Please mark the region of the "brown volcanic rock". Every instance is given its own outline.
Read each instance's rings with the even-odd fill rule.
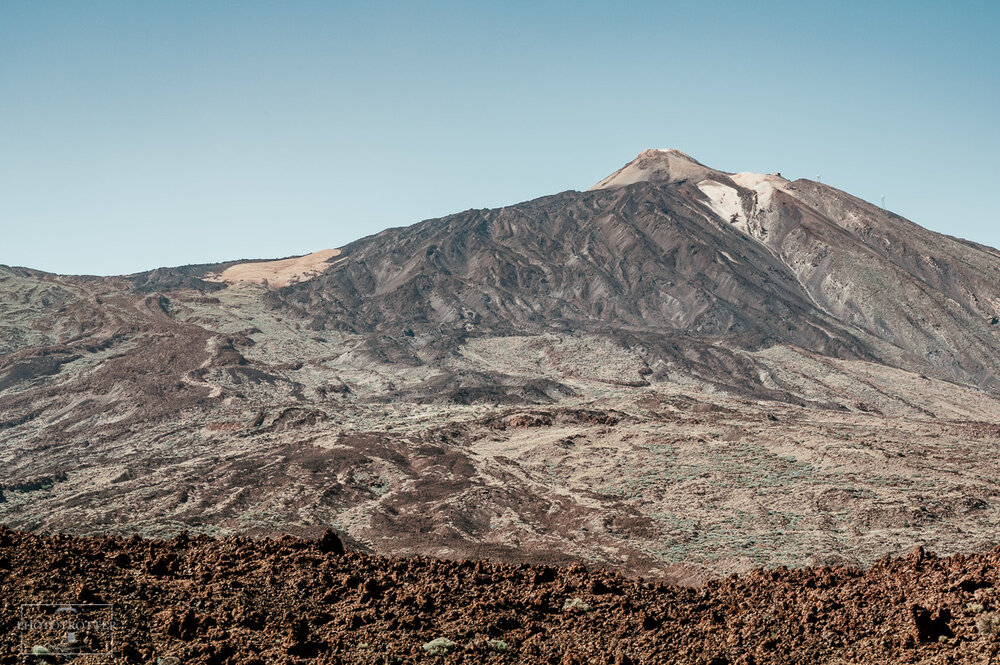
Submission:
[[[494,663],[817,663],[987,663],[1000,649],[990,625],[1000,608],[1000,549],[980,555],[939,558],[919,550],[906,558],[881,560],[867,571],[838,567],[760,570],[693,588],[677,587],[576,565],[565,568],[502,565],[483,561],[446,561],[326,552],[323,544],[285,537],[277,540],[182,538],[162,542],[134,539],[43,537],[0,529],[0,663],[18,663],[20,603],[111,602],[115,613],[115,662],[250,663],[405,663],[429,661],[424,645],[441,637],[455,644],[439,662]],[[152,562],[166,558],[177,563],[168,574],[152,573]],[[59,644],[45,644],[54,654]]]

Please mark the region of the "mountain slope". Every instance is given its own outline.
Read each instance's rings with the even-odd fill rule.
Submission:
[[[804,180],[790,182],[774,177],[759,178],[749,174],[737,174],[734,179],[742,205],[733,222],[750,236],[775,252],[792,271],[817,305],[845,324],[861,329],[891,346],[875,344],[877,357],[893,365],[917,369],[954,380],[996,388],[997,345],[1000,334],[996,321],[1000,304],[1000,254],[995,250],[934,233],[831,187]],[[697,185],[711,199],[719,199],[722,188],[708,189],[703,182]]]
[[[1000,253],[936,234],[829,187],[806,181],[790,182],[776,175],[727,174],[707,168],[677,151],[648,151],[587,192],[569,192],[497,210],[472,211],[387,232],[347,245],[337,263],[318,278],[272,292],[269,304],[310,320],[311,327],[398,334],[404,331],[465,330],[470,336],[564,330],[644,331],[714,340],[722,336],[744,348],[785,342],[828,356],[877,359],[890,365],[993,390],[1000,388],[1000,327],[993,323],[1000,312]]]
[[[794,275],[763,247],[749,243],[731,226],[706,217],[699,204],[678,193],[644,184],[618,192],[568,193],[494,211],[471,211],[353,243],[343,249],[342,260],[319,278],[273,292],[270,302],[311,320],[313,328],[344,328],[399,333],[406,327],[428,331],[451,327],[478,334],[516,331],[622,329],[676,331],[708,336],[743,335],[760,343],[770,340],[788,341],[831,354],[859,347],[846,331],[816,309]]]

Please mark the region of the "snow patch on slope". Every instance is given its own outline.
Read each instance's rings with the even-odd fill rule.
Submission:
[[[779,191],[792,196],[792,191],[789,187],[789,181],[776,174],[764,174],[743,172],[718,179],[707,178],[697,183],[697,187],[706,196],[708,206],[721,218],[729,222],[752,237],[758,237],[762,230],[762,215],[773,208],[775,194]]]
[[[708,198],[708,204],[717,215],[723,219],[738,225],[745,224],[746,220],[740,195],[736,189],[730,186],[711,179],[706,179],[697,184],[698,189]]]
[[[779,190],[790,194],[788,187],[789,181],[776,174],[765,175],[757,173],[741,172],[731,176],[732,180],[741,187],[755,191],[757,195],[756,209],[765,209],[771,207],[771,201],[775,192]]]

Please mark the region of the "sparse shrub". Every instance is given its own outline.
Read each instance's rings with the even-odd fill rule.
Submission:
[[[993,614],[984,614],[979,617],[976,622],[976,626],[979,633],[984,636],[996,636],[1000,630],[1000,616]]]
[[[47,656],[51,654],[50,650],[46,647],[42,645],[34,645],[31,651],[33,655]]]
[[[580,598],[569,598],[565,600],[562,610],[582,613],[592,610],[591,606]]]
[[[428,642],[423,645],[423,648],[428,654],[437,656],[440,655],[445,655],[451,652],[456,645],[456,643],[444,637],[440,637]]]
[[[966,605],[966,613],[972,615],[981,613],[985,610],[983,604],[976,602],[971,602]]]
[[[487,641],[487,645],[490,650],[501,653],[505,652],[509,650],[508,644],[504,641],[497,639],[492,639]]]

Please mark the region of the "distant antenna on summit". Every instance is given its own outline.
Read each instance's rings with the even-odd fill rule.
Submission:
[[[882,195],[881,198],[881,207],[884,212],[885,209],[885,195]]]
[[[821,184],[821,178],[820,174],[817,174],[816,177],[817,182]]]

